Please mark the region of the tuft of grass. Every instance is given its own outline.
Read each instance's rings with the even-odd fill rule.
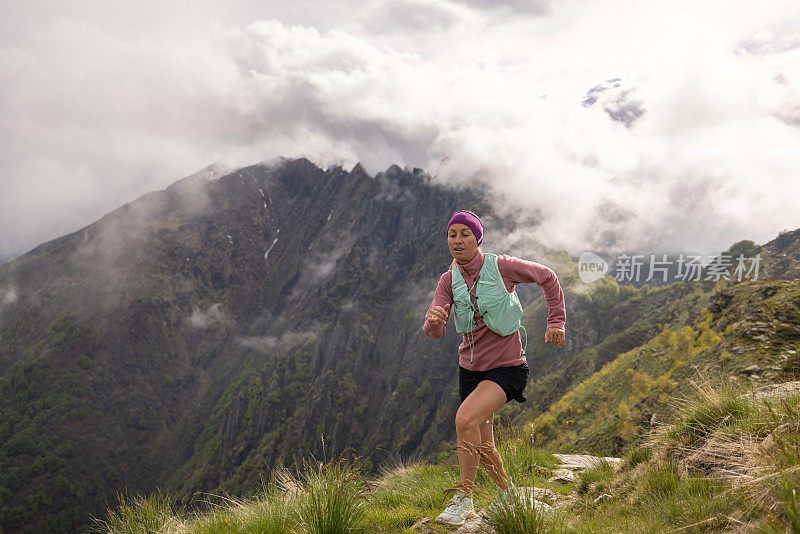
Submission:
[[[794,394],[775,400],[765,402],[769,415],[770,425],[773,429],[767,438],[760,443],[754,450],[758,455],[762,466],[767,466],[760,479],[778,478],[777,482],[769,484],[766,494],[771,498],[779,512],[778,517],[771,517],[766,530],[773,532],[787,532],[800,533],[800,395]]]
[[[717,388],[707,384],[695,385],[698,393],[697,397],[690,400],[685,400],[678,420],[670,427],[669,436],[677,440],[684,446],[693,446],[710,436],[722,428],[731,426],[735,423],[744,421],[762,415],[758,413],[752,413],[758,409],[750,400],[727,387]]]
[[[157,534],[163,531],[168,525],[176,523],[180,512],[175,500],[170,496],[157,491],[156,495],[145,496],[138,495],[131,497],[126,494],[117,494],[118,503],[115,510],[108,509],[106,519],[96,519],[96,531],[111,534]]]
[[[544,477],[543,469],[553,469],[559,463],[554,456],[535,445],[533,436],[524,432],[522,428],[512,426],[509,422],[500,420],[497,430],[496,445],[502,459],[506,473],[516,485],[531,484],[535,482],[534,475],[539,474],[539,478]]]
[[[681,482],[681,474],[676,463],[668,460],[650,463],[638,475],[636,485],[636,493],[640,502],[648,502],[663,499],[672,495]]]
[[[782,471],[778,488],[780,493],[782,510],[787,520],[787,525],[792,533],[800,533],[800,482],[795,475],[794,477],[788,475]]]
[[[448,498],[443,490],[454,485],[457,481],[456,473],[452,467],[444,465],[433,465],[426,462],[421,462],[408,466],[399,463],[383,469],[372,490],[372,504],[366,512],[371,523],[384,526],[387,532],[396,532],[410,526],[420,518],[438,515]]]
[[[589,492],[590,489],[594,488],[599,492],[604,492],[614,475],[614,467],[609,463],[603,459],[581,473],[580,473],[576,488],[579,495],[583,495]]]
[[[300,483],[303,489],[298,512],[301,521],[310,534],[346,534],[366,531],[366,514],[367,494],[370,488],[364,476],[363,467],[358,458],[346,459],[343,453],[337,460],[326,463],[304,462],[305,466]]]
[[[623,467],[626,469],[632,469],[638,465],[649,460],[652,456],[653,452],[651,446],[641,445],[633,447],[627,451],[623,458]]]
[[[501,493],[485,511],[485,520],[494,530],[498,534],[549,534],[557,531],[558,523],[553,516],[553,512],[541,505],[537,506],[532,493],[528,488],[521,488],[516,491]]]
[[[280,534],[294,530],[299,521],[296,508],[289,498],[274,494],[270,494],[251,500],[228,499],[212,507],[187,525],[186,532],[191,533],[214,534]]]
[[[452,469],[444,465],[433,465],[423,461],[410,466],[396,466],[392,468],[385,469],[383,474],[377,479],[374,494],[375,498],[380,502],[390,506],[400,505],[402,503],[413,505],[421,509],[435,509],[447,501],[442,490],[455,484],[457,480]]]

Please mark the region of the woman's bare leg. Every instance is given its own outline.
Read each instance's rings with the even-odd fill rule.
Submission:
[[[481,456],[481,461],[488,473],[497,485],[502,489],[507,489],[510,485],[509,480],[505,471],[502,459],[499,452],[495,446],[493,434],[493,413],[488,419],[480,424],[481,442],[481,448],[483,453]]]
[[[496,383],[489,380],[485,380],[480,382],[473,392],[463,401],[457,412],[455,420],[458,438],[457,449],[460,472],[460,485],[463,491],[470,497],[473,492],[474,482],[477,472],[481,439],[480,424],[498,409],[506,403],[506,395],[502,388]]]

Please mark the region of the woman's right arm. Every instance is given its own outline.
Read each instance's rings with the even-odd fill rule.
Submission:
[[[434,294],[434,298],[428,310],[423,326],[423,331],[426,336],[433,338],[440,338],[445,332],[450,310],[453,303],[453,298],[451,280],[452,273],[448,271],[441,276]]]

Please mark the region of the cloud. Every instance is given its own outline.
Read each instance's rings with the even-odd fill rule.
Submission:
[[[643,115],[645,111],[642,100],[636,97],[634,89],[624,89],[621,78],[612,78],[601,84],[591,87],[582,100],[583,107],[591,107],[600,100],[601,106],[611,119],[623,123],[629,128],[636,119]]]
[[[796,104],[788,104],[781,109],[777,111],[776,116],[777,118],[786,124],[791,126],[800,128],[800,103]]]
[[[678,2],[654,16],[650,6],[631,1],[569,2],[394,0],[367,2],[356,17],[357,2],[333,2],[324,10],[309,10],[310,2],[286,4],[234,2],[229,6],[190,10],[184,1],[141,19],[131,14],[148,10],[124,1],[119,15],[104,6],[81,2],[44,9],[20,4],[2,24],[0,158],[4,170],[0,203],[0,257],[10,256],[87,224],[120,205],[217,160],[239,167],[276,156],[305,156],[322,165],[362,163],[373,173],[396,164],[426,169],[437,181],[456,187],[480,184],[492,193],[501,212],[517,214],[524,227],[512,241],[524,249],[563,248],[577,253],[600,241],[631,248],[721,250],[738,239],[769,240],[779,229],[800,226],[792,201],[797,196],[799,80],[794,68],[800,52],[789,20],[797,20],[800,7],[781,1],[767,10],[720,2]],[[681,194],[697,182],[713,184],[694,207]],[[609,203],[628,215],[625,219],[604,221]],[[325,263],[314,276],[325,278]],[[31,20],[14,26],[8,20]]]
[[[391,0],[379,3],[367,11],[363,19],[365,28],[372,32],[415,32],[438,32],[447,31],[464,22],[465,13],[449,2],[433,0]]]
[[[0,254],[18,253],[37,244],[45,235],[56,237],[90,222],[144,192],[162,187],[211,158],[232,163],[251,163],[275,155],[310,155],[327,163],[362,160],[369,165],[388,160],[427,160],[427,149],[439,131],[431,124],[411,124],[393,104],[403,94],[393,63],[400,55],[380,52],[367,43],[340,31],[321,36],[314,28],[288,27],[276,21],[261,21],[240,29],[211,26],[207,32],[127,40],[86,23],[66,19],[51,22],[27,51],[9,47],[0,53],[0,72],[6,96],[0,103],[4,119],[0,132],[4,195],[0,201],[0,227],[7,229],[0,236]],[[386,79],[379,87],[372,83],[376,75]]]
[[[279,348],[287,348],[301,344],[308,340],[316,338],[316,334],[311,331],[305,331],[301,332],[288,332],[284,333],[279,336],[256,336],[240,337],[236,340],[243,346],[257,350],[257,351],[267,353]]]
[[[203,310],[195,307],[188,319],[190,325],[196,328],[204,329],[216,324],[222,323],[226,321],[226,317],[222,311],[220,303],[216,303]]]
[[[297,286],[304,287],[309,283],[315,284],[326,280],[333,272],[337,263],[345,254],[349,252],[355,242],[355,237],[346,237],[341,240],[333,244],[332,249],[328,243],[316,243],[312,252],[304,261],[304,281]],[[293,292],[293,297],[298,295],[302,292],[298,289]]]
[[[735,53],[757,56],[771,54],[778,54],[800,48],[800,33],[794,28],[785,27],[778,30],[780,33],[776,34],[769,30],[760,31],[751,38],[741,40],[735,45],[734,50]]]
[[[478,9],[495,11],[498,10],[508,10],[517,13],[521,13],[531,15],[543,15],[549,13],[554,6],[555,2],[551,0],[456,0],[456,2]]]
[[[18,300],[18,296],[17,291],[15,287],[8,287],[6,288],[0,288],[0,305],[9,305],[14,303]]]

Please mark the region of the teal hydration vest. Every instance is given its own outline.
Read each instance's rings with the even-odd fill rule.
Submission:
[[[508,293],[497,265],[497,255],[488,253],[484,257],[484,262],[473,288],[468,288],[465,279],[456,265],[452,265],[452,288],[454,299],[453,313],[457,332],[463,334],[472,334],[476,326],[474,315],[476,311],[489,329],[504,337],[513,334],[521,328],[525,334],[525,347],[522,352],[524,356],[527,343],[527,334],[520,322],[523,312],[521,304],[515,291]],[[471,354],[471,364],[474,344],[473,337],[469,335]],[[471,292],[476,296],[477,310],[474,307],[470,297]]]

